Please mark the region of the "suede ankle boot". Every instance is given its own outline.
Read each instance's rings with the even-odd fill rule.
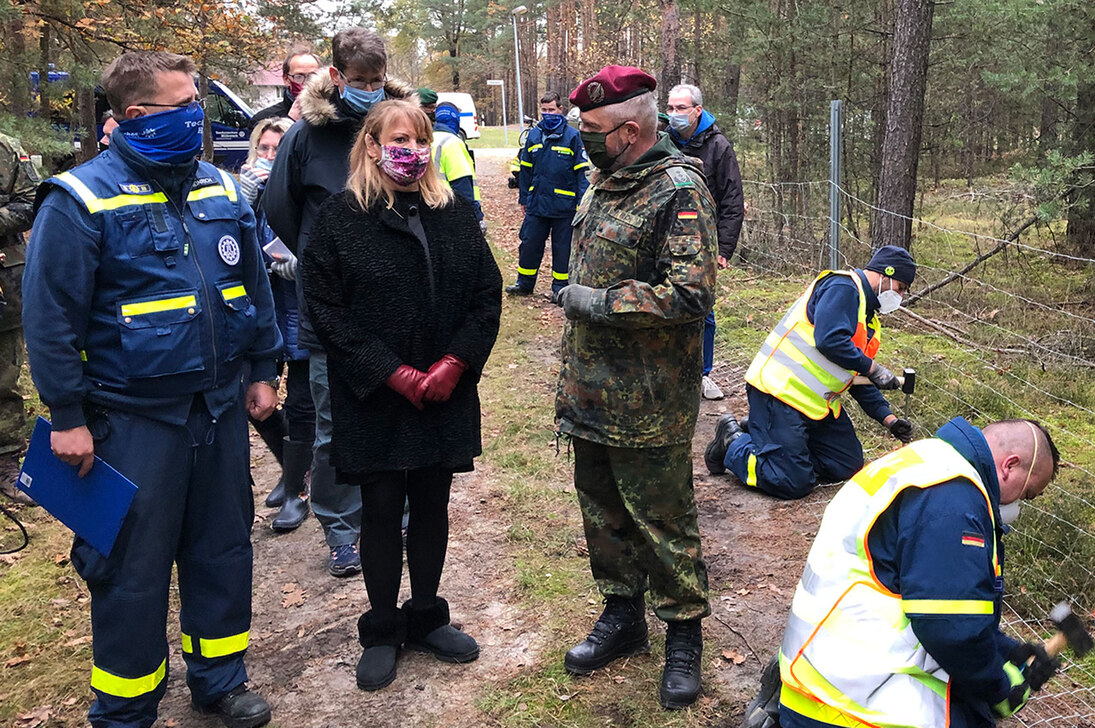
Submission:
[[[312,458],[312,444],[307,442],[297,442],[285,438],[283,445],[283,468],[284,502],[278,514],[271,524],[273,530],[279,532],[287,532],[295,530],[307,519],[309,508],[305,485],[305,477],[311,466]]]
[[[452,663],[466,663],[476,660],[479,656],[479,647],[473,638],[451,626],[448,606],[445,600],[438,596],[432,606],[421,608],[415,607],[412,600],[407,601],[402,608],[407,620],[407,634],[406,647],[411,650],[433,654],[439,660]]]
[[[611,595],[605,598],[605,608],[585,640],[567,652],[563,662],[566,671],[574,675],[587,675],[617,659],[631,656],[649,651],[648,630],[645,617],[644,601],[642,596],[630,598]]]
[[[396,665],[399,649],[407,637],[406,618],[402,612],[395,610],[384,616],[378,617],[375,609],[362,614],[358,621],[359,640],[364,650],[356,668],[356,682],[359,688],[368,691],[378,690],[390,684],[396,678]]]
[[[683,621],[673,621],[667,622],[665,649],[666,660],[660,688],[660,704],[667,709],[681,709],[694,703],[700,693],[701,683],[702,631],[700,619]]]

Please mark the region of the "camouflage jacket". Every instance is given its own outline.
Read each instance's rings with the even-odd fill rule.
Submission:
[[[22,242],[21,233],[30,229],[33,219],[32,207],[36,189],[41,180],[32,162],[18,140],[0,133],[0,247],[5,247]]]
[[[621,447],[653,447],[691,442],[699,404],[702,369],[701,344],[702,320],[714,302],[717,238],[714,205],[699,166],[677,152],[665,136],[636,163],[610,175],[598,173],[575,214],[569,282],[594,288],[591,319],[566,322],[562,345],[562,365],[555,403],[559,431],[594,442]]]

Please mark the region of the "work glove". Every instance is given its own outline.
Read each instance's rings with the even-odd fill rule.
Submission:
[[[912,441],[914,427],[912,422],[906,419],[900,418],[890,423],[888,427],[891,434],[897,439],[906,444]]]
[[[1006,660],[1020,668],[1033,691],[1039,691],[1044,685],[1057,671],[1060,667],[1060,661],[1049,656],[1042,644],[1029,642],[1015,646],[1009,653]]]
[[[296,281],[298,273],[298,258],[291,253],[286,257],[280,257],[270,264],[270,271],[282,278],[289,281]]]
[[[444,402],[449,399],[458,382],[468,365],[458,358],[450,354],[447,354],[430,367],[423,382],[423,389],[422,400],[426,402]]]
[[[419,410],[424,410],[422,399],[426,374],[415,368],[405,364],[399,366],[386,382],[387,386],[405,398],[415,407]]]
[[[487,222],[485,218],[479,220],[479,227],[483,235],[486,236],[488,227]]]
[[[867,375],[871,382],[880,390],[895,390],[900,388],[900,383],[895,375],[890,370],[875,361]]]
[[[594,289],[587,286],[576,284],[570,284],[565,287],[556,295],[557,304],[562,307],[567,317],[572,320],[588,319],[591,315],[592,298]]]
[[[992,710],[998,717],[1005,718],[1013,716],[1026,705],[1031,693],[1031,687],[1019,667],[1009,661],[1005,661],[1003,667],[1010,682],[1011,688],[1006,698],[992,706]]]

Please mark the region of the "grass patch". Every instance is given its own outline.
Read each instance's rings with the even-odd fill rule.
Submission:
[[[484,126],[479,127],[481,137],[477,139],[468,139],[469,149],[500,148],[513,148],[515,154],[518,148],[518,144],[521,128],[515,125],[508,125],[504,134],[503,127],[499,126],[490,127]]]

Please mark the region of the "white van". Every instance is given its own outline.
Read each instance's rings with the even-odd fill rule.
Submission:
[[[460,135],[463,140],[480,138],[481,134],[478,125],[478,116],[474,102],[470,94],[459,92],[438,92],[438,104],[447,102],[456,106],[460,113]]]

